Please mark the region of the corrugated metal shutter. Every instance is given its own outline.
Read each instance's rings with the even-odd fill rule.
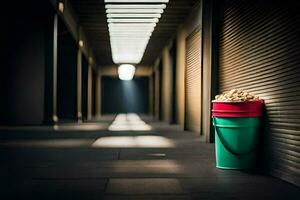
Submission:
[[[185,129],[193,131],[200,132],[201,128],[201,96],[202,78],[201,55],[201,33],[199,28],[198,28],[190,34],[186,39],[186,84],[185,96],[186,98]]]
[[[276,2],[236,0],[226,0],[224,6],[224,16],[221,22],[219,56],[219,70],[220,92],[236,88],[242,88],[254,93],[266,100],[266,121],[265,125],[266,129],[264,133],[266,142],[265,157],[267,170],[273,175],[294,183],[300,186],[300,72],[300,13],[296,6],[285,4],[276,4]]]

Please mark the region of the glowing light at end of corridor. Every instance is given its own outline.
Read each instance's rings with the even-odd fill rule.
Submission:
[[[123,64],[119,66],[118,69],[118,74],[120,79],[123,80],[132,80],[134,76],[135,72],[135,67],[133,65],[127,64]]]

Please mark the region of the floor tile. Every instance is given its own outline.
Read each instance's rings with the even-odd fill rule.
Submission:
[[[110,179],[108,184],[106,193],[111,194],[180,194],[184,193],[177,179],[173,179],[153,178],[142,178],[138,179]]]
[[[104,198],[104,200],[191,200],[191,197],[187,195],[105,195]]]
[[[78,200],[82,199],[89,200],[95,200],[102,199],[105,188],[107,183],[106,179],[89,180],[83,179],[58,179],[54,180],[29,180],[25,181],[15,182],[13,188],[6,188],[6,195],[5,199],[28,199],[33,200],[37,199],[42,200],[40,199],[47,200]]]

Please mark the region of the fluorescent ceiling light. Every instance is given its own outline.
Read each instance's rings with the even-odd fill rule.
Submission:
[[[149,14],[145,13],[132,14],[120,13],[122,14],[115,13],[117,14],[111,13],[113,14],[107,14],[107,18],[160,18],[161,16],[161,14],[155,13],[154,14],[148,13]]]
[[[120,27],[120,28],[118,27],[116,28],[109,28],[109,31],[113,33],[139,33],[143,34],[144,33],[152,33],[154,30],[154,28],[148,27],[149,28],[145,27],[139,27],[133,28],[129,30],[127,30],[124,28]],[[140,29],[142,30],[139,30]]]
[[[109,31],[113,33],[152,33],[154,31],[154,27],[141,27],[143,26],[139,27],[129,28],[126,30],[126,27],[109,27]]]
[[[110,33],[110,37],[112,38],[112,41],[117,40],[126,40],[126,39],[131,41],[133,40],[138,41],[145,40],[149,40],[150,38],[150,36],[147,37],[138,35],[124,35],[126,36],[118,35],[111,35]]]
[[[158,21],[158,19],[156,18],[150,18],[148,19],[108,19],[107,22],[110,23],[121,23],[125,22],[126,23],[130,22],[135,23],[135,22],[148,23],[157,23]]]
[[[168,0],[104,0],[105,3],[167,3],[170,1]]]
[[[130,33],[145,32],[143,33],[148,32],[152,32],[154,29],[154,27],[148,27],[140,26],[138,27],[128,27],[126,30],[126,27],[109,27],[109,31],[112,33]]]
[[[108,26],[111,27],[132,27],[134,28],[141,27],[145,26],[143,27],[155,27],[156,25],[156,23],[120,23],[122,24],[116,23],[109,23]]]
[[[163,13],[163,9],[108,9],[107,8],[106,13],[159,13],[159,14]]]
[[[109,4],[104,7],[107,9],[165,9],[166,7],[166,5],[164,4]]]
[[[128,39],[132,39],[133,37],[133,39],[137,37],[141,37],[140,34],[132,35],[127,35],[129,34],[123,35],[111,34],[108,36],[116,38],[123,38],[124,40]],[[151,34],[146,35],[149,36],[145,39],[150,39],[151,35]]]
[[[111,41],[112,43],[117,42],[117,44],[125,44],[140,45],[146,43],[148,39],[145,40],[144,38],[138,40],[138,39],[136,40],[132,39],[129,41],[125,40],[122,38],[120,39],[112,39]]]
[[[113,32],[109,34],[112,40],[113,37],[113,39],[116,38],[121,38],[125,39],[123,38],[128,37],[128,39],[137,38],[145,38],[149,39],[151,35],[151,32],[137,32],[131,33],[133,32],[128,33],[118,34],[117,32],[115,33]]]
[[[141,28],[141,30],[135,29],[130,30],[126,30],[123,28],[109,28],[109,31],[112,33],[122,33],[120,32],[125,33],[140,33],[138,34],[142,35],[146,33],[152,33],[154,30],[154,28]]]
[[[121,38],[128,39],[126,38],[131,38],[142,37],[141,34],[138,33],[134,34],[128,34],[130,33],[124,34],[126,33],[122,34],[114,33],[110,33],[109,35],[110,37]],[[150,38],[151,34],[152,33],[144,33],[143,36],[144,36],[148,39]]]
[[[118,74],[120,79],[123,80],[132,80],[134,76],[135,71],[135,67],[133,65],[129,64],[123,64],[119,66],[118,69]]]
[[[128,25],[127,26],[123,26],[121,25],[126,23],[118,23],[118,25],[111,26],[107,27],[112,30],[117,30],[117,31],[121,30],[125,32],[139,32],[149,30],[154,30],[154,26],[145,26],[145,25],[141,23],[141,25],[137,26],[136,25],[132,26]]]
[[[140,63],[145,51],[151,36],[160,17],[166,7],[167,0],[105,0],[105,3],[117,3],[115,4],[106,4],[106,10],[111,49],[113,62],[117,64],[123,64],[127,63],[136,64]]]

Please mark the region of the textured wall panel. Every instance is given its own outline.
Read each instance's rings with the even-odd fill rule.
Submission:
[[[176,81],[175,79],[176,87],[176,98],[177,98],[176,103],[177,117],[178,123],[183,129],[184,125],[185,105],[185,53],[185,45],[186,47],[185,40],[185,31],[181,28],[177,34],[176,46],[177,44],[176,63]]]
[[[186,84],[186,91],[185,89],[186,95],[186,111],[185,128],[192,131],[200,132],[201,128],[201,96],[202,78],[201,55],[201,33],[199,29],[194,30],[186,39],[186,80],[185,78]]]
[[[220,67],[219,66],[220,92],[234,88],[240,88],[245,89],[258,95],[266,101],[265,132],[264,130],[265,142],[264,155],[265,165],[271,174],[296,184],[300,186],[300,93],[300,13],[296,10],[297,6],[277,2],[259,1],[250,1],[226,0],[224,6],[224,15],[221,22],[219,57]]]
[[[161,104],[162,112],[162,120],[168,123],[171,123],[172,111],[172,69],[169,51],[168,47],[166,47],[163,49],[162,56],[162,102],[162,106]]]

